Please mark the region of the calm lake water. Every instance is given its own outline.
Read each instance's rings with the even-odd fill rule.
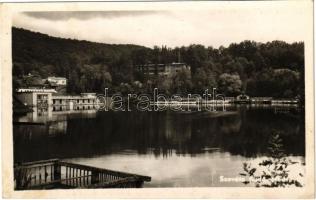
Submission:
[[[240,182],[229,182],[221,181],[221,176],[230,178],[237,177],[242,170],[243,162],[256,163],[263,159],[267,152],[268,141],[272,131],[277,130],[282,131],[281,138],[283,139],[285,153],[294,160],[304,164],[305,150],[305,137],[304,114],[295,107],[255,106],[247,106],[229,106],[226,111],[211,112],[207,111],[181,113],[172,111],[154,112],[100,112],[89,110],[72,112],[62,111],[50,111],[46,113],[40,113],[34,112],[24,116],[14,116],[14,121],[46,122],[42,125],[14,125],[14,162],[21,162],[57,158],[73,162],[120,171],[135,173],[152,177],[152,181],[143,186],[148,187],[178,187],[245,186]],[[299,170],[304,170],[304,166],[300,165]]]

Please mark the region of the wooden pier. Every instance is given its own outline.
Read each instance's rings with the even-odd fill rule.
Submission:
[[[39,161],[19,164],[14,166],[14,181],[16,190],[48,189],[57,189],[86,188],[139,188],[143,186],[144,181],[151,181],[151,177],[134,174],[99,168],[78,164],[61,161],[57,159],[53,159],[51,160]]]

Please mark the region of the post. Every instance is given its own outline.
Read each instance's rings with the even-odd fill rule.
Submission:
[[[144,184],[144,181],[142,180],[137,180],[135,183],[135,187],[138,188],[142,188]]]
[[[95,184],[99,182],[99,172],[95,170],[92,170],[91,174],[92,172],[91,177],[91,184]]]
[[[19,169],[14,169],[14,177],[16,181],[16,185],[15,189],[18,190],[24,189],[23,188],[23,182],[22,178],[23,180],[22,171],[23,169],[21,168],[17,168]]]
[[[58,184],[61,180],[61,166],[57,160],[55,163],[54,161],[53,167],[54,171],[53,173],[54,181],[58,181]]]

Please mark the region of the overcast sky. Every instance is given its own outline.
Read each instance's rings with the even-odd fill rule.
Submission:
[[[48,34],[52,36],[115,44],[134,44],[143,45],[149,47],[165,45],[171,47],[195,44],[202,44],[208,46],[218,47],[221,45],[226,46],[233,42],[239,42],[245,40],[254,40],[260,42],[265,42],[275,40],[283,40],[289,42],[300,41],[304,41],[306,26],[308,26],[304,7],[297,4],[289,5],[283,5],[280,3],[276,5],[265,6],[258,8],[247,6],[241,7],[234,9],[223,7],[213,7],[209,9],[197,10],[193,11],[185,10],[131,11],[79,12],[29,12],[17,13],[13,19],[13,26]]]

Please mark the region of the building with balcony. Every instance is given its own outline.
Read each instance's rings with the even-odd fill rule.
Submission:
[[[136,66],[136,70],[145,74],[152,75],[157,75],[168,76],[182,70],[191,70],[191,67],[188,65],[184,63],[171,63],[167,64],[150,64],[140,65]]]
[[[93,109],[97,104],[97,100],[96,93],[82,93],[79,95],[59,95],[55,89],[27,88],[21,88],[16,91],[15,97],[27,107],[35,107],[43,109],[50,107],[53,107],[54,110],[70,110],[89,109]]]

